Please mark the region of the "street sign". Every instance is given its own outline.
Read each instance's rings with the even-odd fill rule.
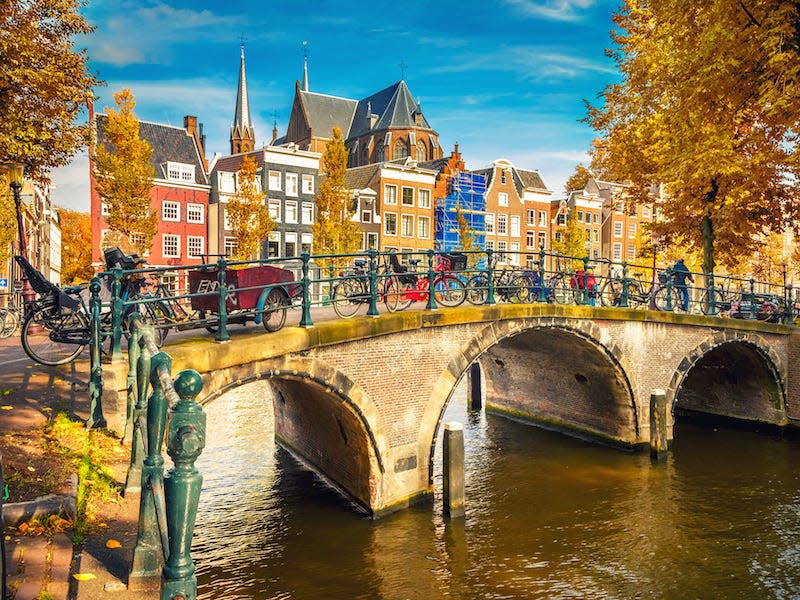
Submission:
[[[8,288],[8,279],[6,278],[0,278],[0,288]]]
[[[21,294],[23,289],[23,282],[20,280],[14,280],[13,285],[13,293],[17,294]]]

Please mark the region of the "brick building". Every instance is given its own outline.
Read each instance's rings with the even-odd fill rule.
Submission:
[[[201,263],[203,255],[207,253],[207,213],[210,186],[205,172],[205,138],[195,116],[185,116],[183,128],[142,121],[140,125],[140,137],[148,142],[153,150],[150,162],[156,172],[151,193],[151,210],[158,215],[157,231],[149,251],[145,253],[149,264],[155,266],[169,266]],[[92,259],[96,268],[104,268],[103,255],[104,239],[109,231],[104,218],[108,210],[97,192],[93,172],[92,151],[90,153],[90,178],[92,234]],[[93,118],[98,144],[108,144],[105,137],[106,115],[100,114]]]

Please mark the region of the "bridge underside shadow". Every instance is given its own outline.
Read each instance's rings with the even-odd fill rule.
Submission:
[[[699,358],[687,372],[675,395],[675,416],[680,417],[698,417],[704,415],[711,415],[740,420],[783,425],[787,422],[784,404],[784,394],[775,365],[757,347],[744,343],[732,342],[715,347]]]
[[[629,381],[622,369],[603,348],[571,331],[555,328],[529,329],[515,336],[505,338],[487,350],[479,359],[486,379],[486,398],[487,410],[504,414],[577,435],[595,438],[626,446],[640,443],[635,403]]]

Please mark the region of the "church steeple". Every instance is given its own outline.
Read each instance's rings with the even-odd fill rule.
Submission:
[[[250,113],[250,109],[246,78],[244,50],[244,44],[242,43],[239,75],[234,122],[231,128],[231,153],[233,154],[251,151],[255,148],[255,135]]]
[[[303,81],[302,91],[309,92],[308,64],[308,49],[307,51],[308,41],[303,41],[304,58]]]

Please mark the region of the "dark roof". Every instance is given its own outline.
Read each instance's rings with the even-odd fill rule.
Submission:
[[[487,190],[491,183],[494,171],[494,167],[489,167],[487,168],[479,169],[470,171],[471,173],[479,175],[483,175],[485,179]]]
[[[366,133],[371,130],[378,130],[392,128],[413,128],[432,129],[422,113],[421,108],[413,98],[405,82],[401,80],[396,83],[359,101],[348,137],[357,137]],[[378,119],[374,127],[369,128],[368,107],[372,115],[377,115]],[[415,114],[420,113],[422,121],[420,125],[416,125]]]
[[[219,171],[233,173],[237,172],[242,161],[245,156],[251,156],[259,166],[263,165],[263,150],[257,150],[247,153],[235,154],[218,159],[213,166],[212,172],[216,172]]]
[[[515,185],[517,185],[517,191],[521,194],[523,189],[528,188],[540,189],[544,190],[547,189],[545,184],[539,173],[540,172],[514,168],[513,170],[515,177]]]
[[[140,138],[146,140],[154,150],[150,162],[155,170],[157,178],[167,180],[166,165],[167,161],[186,164],[195,166],[195,183],[204,185],[208,183],[194,138],[185,128],[140,121]],[[97,140],[110,150],[110,145],[104,137],[105,126],[108,117],[104,114],[97,114],[96,119]]]
[[[343,136],[347,139],[357,102],[354,100],[304,91],[299,92],[309,120],[309,124],[315,136],[329,138],[334,126],[338,127],[342,130]]]
[[[437,171],[441,171],[443,167],[447,165],[447,164],[451,157],[444,157],[439,159],[427,161],[419,162],[418,165],[421,168],[433,170]]]
[[[366,188],[374,176],[377,170],[381,168],[381,163],[377,163],[365,166],[347,169],[345,175],[345,184],[348,189],[357,190]]]

